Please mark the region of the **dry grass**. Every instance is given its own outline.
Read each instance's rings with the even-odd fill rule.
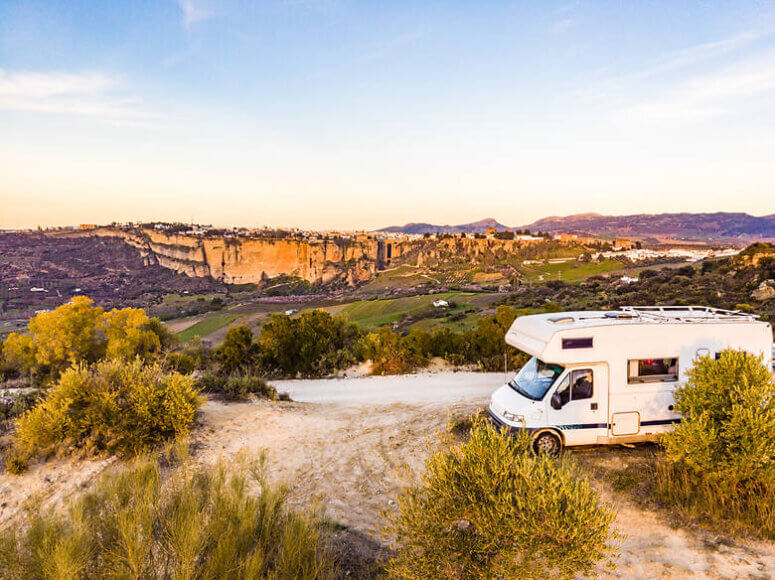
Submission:
[[[3,533],[0,543],[0,577],[12,579],[143,578],[172,578],[186,580],[205,578],[256,578],[299,579],[328,578],[333,576],[333,562],[324,547],[323,528],[315,512],[303,513],[287,508],[287,488],[267,483],[262,461],[240,460],[204,468],[194,468],[187,462],[187,443],[177,445],[160,461],[148,456],[139,457],[114,473],[104,476],[90,493],[70,503],[64,512],[48,513],[30,509],[25,522]],[[173,469],[159,466],[171,462],[181,464]]]

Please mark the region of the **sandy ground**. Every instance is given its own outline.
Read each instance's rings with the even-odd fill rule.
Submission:
[[[421,471],[437,431],[445,426],[450,417],[464,417],[486,403],[492,390],[503,382],[503,374],[457,373],[310,381],[275,381],[279,390],[291,393],[294,403],[226,403],[210,400],[204,407],[201,423],[194,439],[196,461],[209,463],[241,453],[266,453],[271,476],[289,483],[294,501],[301,505],[318,500],[329,519],[378,539],[382,511],[393,509],[393,502],[408,477]],[[594,481],[606,501],[612,503],[618,511],[617,526],[623,536],[617,570],[613,574],[601,571],[602,576],[628,578],[770,578],[775,572],[775,544],[720,536],[700,530],[672,527],[666,514],[644,510],[625,494],[615,492],[599,478]],[[86,486],[110,463],[106,460],[69,462],[59,461],[37,466],[21,478],[0,473],[0,524],[19,512],[19,508],[33,495],[41,496],[45,505],[54,505]],[[626,453],[619,448],[595,448],[574,452],[585,466],[613,468],[624,462]]]

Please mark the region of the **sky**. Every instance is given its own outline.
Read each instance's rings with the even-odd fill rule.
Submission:
[[[0,0],[0,228],[158,220],[223,225],[298,227],[309,229],[369,229],[415,221],[455,224],[493,217],[510,226],[524,225],[545,216],[592,212],[620,215],[634,213],[736,211],[762,215],[775,211],[775,2],[529,2],[285,0],[247,2],[198,0],[23,2]]]

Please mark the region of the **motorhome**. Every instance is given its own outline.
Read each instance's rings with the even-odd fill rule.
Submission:
[[[493,424],[512,430],[529,430],[536,452],[557,453],[565,446],[638,442],[651,439],[681,421],[674,407],[674,392],[696,360],[704,356],[716,357],[724,349],[744,350],[762,358],[762,363],[772,368],[773,340],[771,325],[751,314],[699,306],[674,307],[624,307],[616,311],[564,312],[517,317],[506,335],[506,342],[532,357],[516,375],[492,395],[488,413]]]

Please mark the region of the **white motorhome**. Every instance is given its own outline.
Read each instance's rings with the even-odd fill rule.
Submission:
[[[773,337],[770,325],[747,313],[696,306],[675,307],[624,307],[617,311],[566,312],[518,317],[506,334],[506,343],[532,356],[518,374],[493,394],[488,412],[491,421],[499,427],[532,432],[535,450],[555,454],[564,446],[637,442],[650,439],[681,421],[674,407],[673,390],[686,378],[687,372],[698,357],[713,356],[725,349],[744,350],[761,357],[769,369],[772,365]]]

